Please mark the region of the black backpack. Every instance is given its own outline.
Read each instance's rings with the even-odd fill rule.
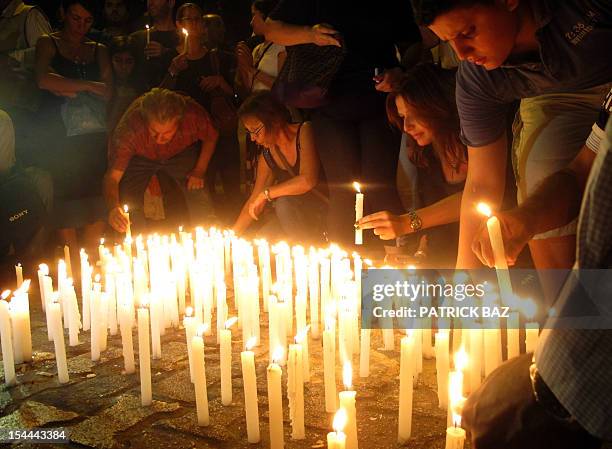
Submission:
[[[43,203],[35,187],[22,171],[14,169],[10,174],[0,179],[0,248],[6,248],[12,244],[17,252],[24,248],[44,225],[47,214]]]

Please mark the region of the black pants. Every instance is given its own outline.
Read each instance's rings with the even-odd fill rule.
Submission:
[[[177,188],[182,194],[185,200],[189,214],[186,218],[193,225],[205,225],[207,220],[211,219],[213,215],[213,209],[207,189],[193,190],[187,190],[187,175],[194,167],[198,159],[199,149],[194,145],[175,156],[163,161],[157,161],[137,156],[133,156],[120,182],[120,196],[122,203],[129,204],[130,219],[136,227],[145,227],[143,205],[144,193],[152,177],[160,172],[175,183]]]
[[[402,209],[396,187],[396,173],[401,135],[393,130],[387,122],[385,110],[385,94],[373,91],[348,95],[344,95],[332,98],[330,104],[316,111],[312,116],[316,145],[328,183],[330,201],[327,227],[330,240],[345,245],[352,245],[354,238],[354,213],[355,193],[352,182],[360,181],[365,198],[365,214],[381,210],[388,210],[395,213],[400,213]]]

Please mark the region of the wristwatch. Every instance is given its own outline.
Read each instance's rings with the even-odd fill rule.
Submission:
[[[410,227],[412,232],[416,232],[420,230],[422,226],[422,221],[420,217],[418,216],[414,210],[408,211],[408,215],[410,219]]]
[[[272,202],[273,200],[270,196],[270,192],[268,188],[265,188],[263,192],[268,202]]]

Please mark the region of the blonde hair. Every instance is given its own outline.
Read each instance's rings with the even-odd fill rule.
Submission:
[[[142,96],[138,106],[143,117],[149,123],[153,121],[161,123],[165,123],[182,117],[185,111],[187,103],[186,97],[170,90],[161,88],[154,88]]]

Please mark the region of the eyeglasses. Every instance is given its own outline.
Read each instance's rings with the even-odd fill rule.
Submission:
[[[254,136],[258,135],[260,131],[264,128],[264,124],[263,124],[255,130],[251,131],[250,130],[245,128],[246,133],[250,135],[250,136]]]

